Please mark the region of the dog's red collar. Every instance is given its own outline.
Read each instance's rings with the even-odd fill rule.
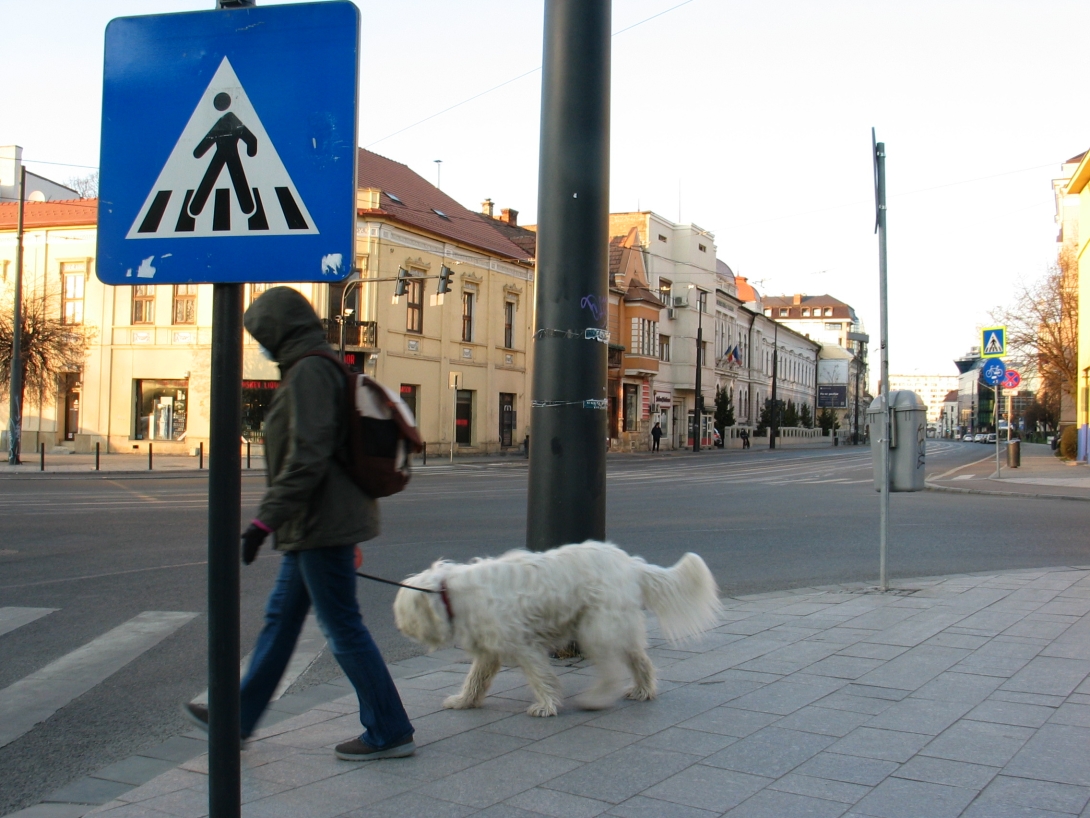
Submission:
[[[446,581],[445,580],[440,583],[439,593],[445,608],[449,620],[453,623],[454,615],[448,592]]]

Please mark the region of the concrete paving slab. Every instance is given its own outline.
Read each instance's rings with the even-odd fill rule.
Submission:
[[[362,818],[392,816],[616,816],[668,818],[839,816],[1038,816],[1090,813],[1090,571],[1064,568],[900,580],[889,594],[875,594],[860,586],[798,590],[727,602],[728,614],[712,638],[679,646],[666,645],[651,622],[652,652],[661,669],[661,696],[654,702],[621,701],[610,711],[587,713],[566,707],[555,719],[530,718],[523,712],[531,695],[519,670],[504,670],[479,710],[445,711],[441,698],[461,684],[465,654],[451,650],[391,666],[416,727],[418,751],[412,758],[354,765],[334,759],[330,745],[358,729],[354,698],[341,679],[327,689],[286,703],[281,722],[261,729],[244,759],[244,818]],[[155,756],[197,757],[104,804],[99,813],[110,818],[201,818],[207,802],[207,760],[200,740],[177,737],[144,759],[147,766],[173,763]],[[556,663],[568,694],[590,684],[593,671],[585,662]],[[141,775],[131,761],[100,772],[94,779],[120,788]]]

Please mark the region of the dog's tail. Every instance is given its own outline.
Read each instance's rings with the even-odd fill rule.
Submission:
[[[699,555],[690,552],[685,554],[672,568],[664,568],[649,564],[642,565],[640,584],[645,604],[657,614],[664,637],[673,642],[699,634],[715,624],[722,609],[718,587],[713,575]]]

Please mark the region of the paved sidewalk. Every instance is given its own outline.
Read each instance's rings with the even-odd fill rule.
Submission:
[[[1022,443],[1021,448],[1021,467],[1007,468],[1005,451],[1001,451],[1000,469],[997,477],[993,446],[979,446],[982,457],[979,461],[951,470],[928,480],[927,487],[938,490],[965,493],[1090,500],[1090,468],[1085,464],[1066,463],[1055,456],[1048,445]]]
[[[311,818],[403,816],[577,817],[602,815],[646,818],[853,816],[900,818],[1090,815],[1090,565],[981,575],[961,575],[901,581],[887,594],[854,584],[727,599],[722,625],[699,640],[675,648],[654,637],[651,651],[659,671],[661,696],[650,703],[622,702],[608,712],[565,710],[554,719],[531,718],[523,712],[530,699],[520,671],[503,670],[481,710],[444,711],[441,699],[457,689],[467,668],[462,652],[453,649],[399,663],[392,668],[416,728],[417,754],[410,759],[354,763],[335,760],[331,746],[358,733],[355,699],[348,694],[261,729],[243,757],[243,815],[255,818]],[[207,813],[207,755],[200,755],[132,790],[119,783],[96,814],[109,818],[197,818]],[[91,807],[53,802],[19,813],[20,818],[73,818]],[[587,687],[590,671],[580,663],[557,663],[568,697]],[[101,793],[123,777],[124,762],[98,774]]]

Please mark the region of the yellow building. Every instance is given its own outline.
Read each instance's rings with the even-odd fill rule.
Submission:
[[[1079,228],[1074,250],[1078,271],[1078,361],[1079,387],[1077,391],[1076,422],[1079,431],[1078,460],[1085,462],[1090,458],[1090,249],[1090,150],[1082,158],[1067,184],[1067,196],[1079,196],[1078,220]]]
[[[337,347],[343,331],[347,358],[401,392],[413,408],[431,453],[450,451],[489,452],[518,446],[528,430],[528,355],[533,297],[533,268],[527,253],[503,235],[483,215],[470,212],[402,165],[360,150],[357,245],[358,284],[293,283],[310,301],[327,326],[330,342]],[[61,376],[55,390],[41,396],[26,393],[23,415],[23,452],[31,452],[41,443],[86,452],[101,444],[107,452],[146,451],[149,444],[162,454],[193,453],[202,442],[207,447],[209,425],[212,285],[143,285],[111,288],[95,276],[97,201],[26,202],[23,277],[24,301],[43,298],[53,315],[86,330],[91,341],[82,367]],[[246,336],[243,367],[243,428],[246,439],[261,443],[264,411],[280,378],[277,367],[260,356],[255,342]],[[10,312],[16,250],[17,204],[0,203],[0,286],[3,309]],[[437,304],[437,277],[445,264],[453,273],[450,292]],[[410,274],[406,295],[391,303],[399,268]],[[246,306],[270,285],[248,283],[244,296]],[[0,421],[7,428],[7,401],[2,402]],[[458,390],[450,389],[451,373],[457,373]]]

